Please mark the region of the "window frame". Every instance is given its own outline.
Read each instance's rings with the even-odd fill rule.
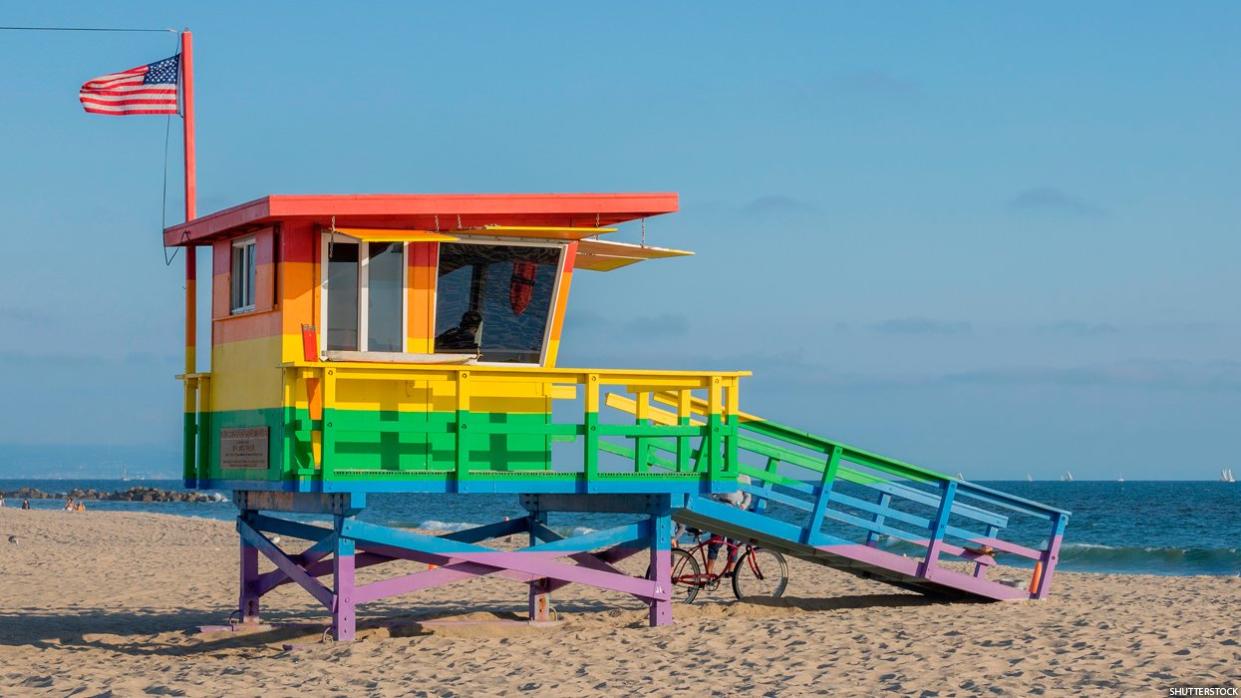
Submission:
[[[472,365],[502,367],[544,367],[546,363],[551,334],[559,308],[560,288],[563,281],[564,263],[569,244],[557,241],[493,236],[468,236],[455,240],[448,244],[463,244],[513,247],[517,246],[559,249],[555,269],[555,273],[547,324],[545,328],[538,363],[482,361],[473,361]],[[438,320],[439,274],[440,255],[443,243],[436,245],[435,285],[431,305],[432,309],[430,323],[433,335]]]
[[[328,316],[328,294],[329,246],[334,243],[358,244],[359,250],[357,283],[358,309],[358,348],[352,351],[366,352],[369,339],[369,247],[371,243],[339,233],[322,231],[320,243],[319,326],[319,353],[321,357],[327,356]],[[409,279],[409,242],[391,242],[383,244],[401,244],[401,295],[400,350],[395,352],[386,351],[375,353],[394,354],[405,353],[408,343]]]
[[[232,240],[230,244],[229,279],[229,300],[230,316],[255,312],[257,308],[257,270],[258,266],[257,255],[258,250],[257,241],[257,235],[249,235]],[[249,303],[238,304],[239,299],[234,296],[238,289],[237,254],[240,249],[243,261],[249,248],[249,263],[244,270],[245,275],[244,280],[249,297]],[[241,301],[246,301],[245,295],[243,291]]]

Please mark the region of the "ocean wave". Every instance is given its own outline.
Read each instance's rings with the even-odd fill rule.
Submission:
[[[1087,571],[1106,571],[1185,575],[1190,574],[1231,575],[1241,574],[1241,547],[1214,548],[1139,546],[1114,546],[1090,543],[1066,543],[1061,547],[1060,556],[1061,569]]]
[[[416,528],[429,531],[450,532],[456,532],[473,528],[480,524],[468,522],[447,522],[436,520],[426,520],[416,525]]]

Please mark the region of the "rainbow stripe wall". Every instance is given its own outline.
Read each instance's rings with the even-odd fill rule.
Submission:
[[[320,314],[320,230],[314,224],[292,222],[213,242],[212,346],[209,408],[203,413],[205,444],[200,444],[199,480],[291,480],[316,467],[316,444],[302,449],[286,425],[309,422],[316,397],[312,390],[298,389],[278,367],[303,360],[302,324],[317,325]],[[442,433],[411,436],[381,432],[382,426],[410,422],[445,425],[456,421],[456,398],[451,382],[383,384],[342,383],[334,400],[335,407],[356,432],[349,460],[356,471],[390,471],[395,474],[448,469],[455,466],[454,441],[446,426]],[[437,243],[408,243],[407,349],[414,354],[433,352]],[[495,423],[542,425],[549,424],[552,394],[541,385],[476,382],[472,389],[473,415]],[[479,439],[470,452],[470,463],[490,469],[544,471],[551,467],[551,440],[545,435],[501,434]],[[223,470],[218,451],[222,429],[266,427],[271,435],[267,468]],[[256,239],[256,309],[233,315],[229,307],[230,254],[234,240],[252,236]],[[546,364],[554,366],[570,286],[576,242],[569,242],[552,316]]]

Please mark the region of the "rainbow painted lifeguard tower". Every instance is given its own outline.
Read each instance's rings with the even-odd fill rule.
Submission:
[[[590,282],[583,272],[611,272],[641,261],[690,253],[607,240],[615,225],[676,211],[675,193],[621,194],[269,196],[167,228],[163,237],[169,246],[210,246],[213,252],[211,371],[182,375],[186,387],[184,479],[189,487],[233,490],[240,541],[240,622],[258,622],[261,596],[279,585],[296,582],[328,609],[337,640],[355,636],[355,607],[382,598],[495,573],[527,586],[531,620],[551,618],[550,594],[569,583],[589,584],[647,601],[652,625],[672,622],[669,537],[674,519],[847,571],[927,593],[993,600],[1043,598],[1049,590],[1068,513],[758,418],[741,410],[739,389],[746,372],[670,371],[558,367],[556,360],[571,284]],[[358,521],[370,493],[518,493],[528,516],[437,537]],[[547,526],[547,514],[559,511],[628,513],[632,523],[567,539]],[[354,570],[395,560],[426,562],[433,568],[360,585]],[[1030,566],[1019,584],[988,578],[1000,553]],[[741,488],[751,492],[758,505],[741,512],[709,497]],[[640,552],[650,556],[648,577],[626,575],[614,563]],[[481,543],[511,534],[528,534],[529,547],[505,552]],[[291,513],[331,515],[330,530],[280,516]],[[308,541],[301,551],[288,552],[273,542],[274,535]],[[260,553],[276,566],[260,574]]]

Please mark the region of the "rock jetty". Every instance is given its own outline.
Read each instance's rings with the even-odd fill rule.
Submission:
[[[87,489],[77,488],[61,492],[46,492],[37,488],[24,487],[2,493],[8,500],[35,499],[65,499],[71,497],[76,500],[95,501],[166,502],[208,503],[226,501],[227,497],[218,493],[194,491],[170,490],[151,487],[132,487],[126,490],[102,491],[91,488]]]

